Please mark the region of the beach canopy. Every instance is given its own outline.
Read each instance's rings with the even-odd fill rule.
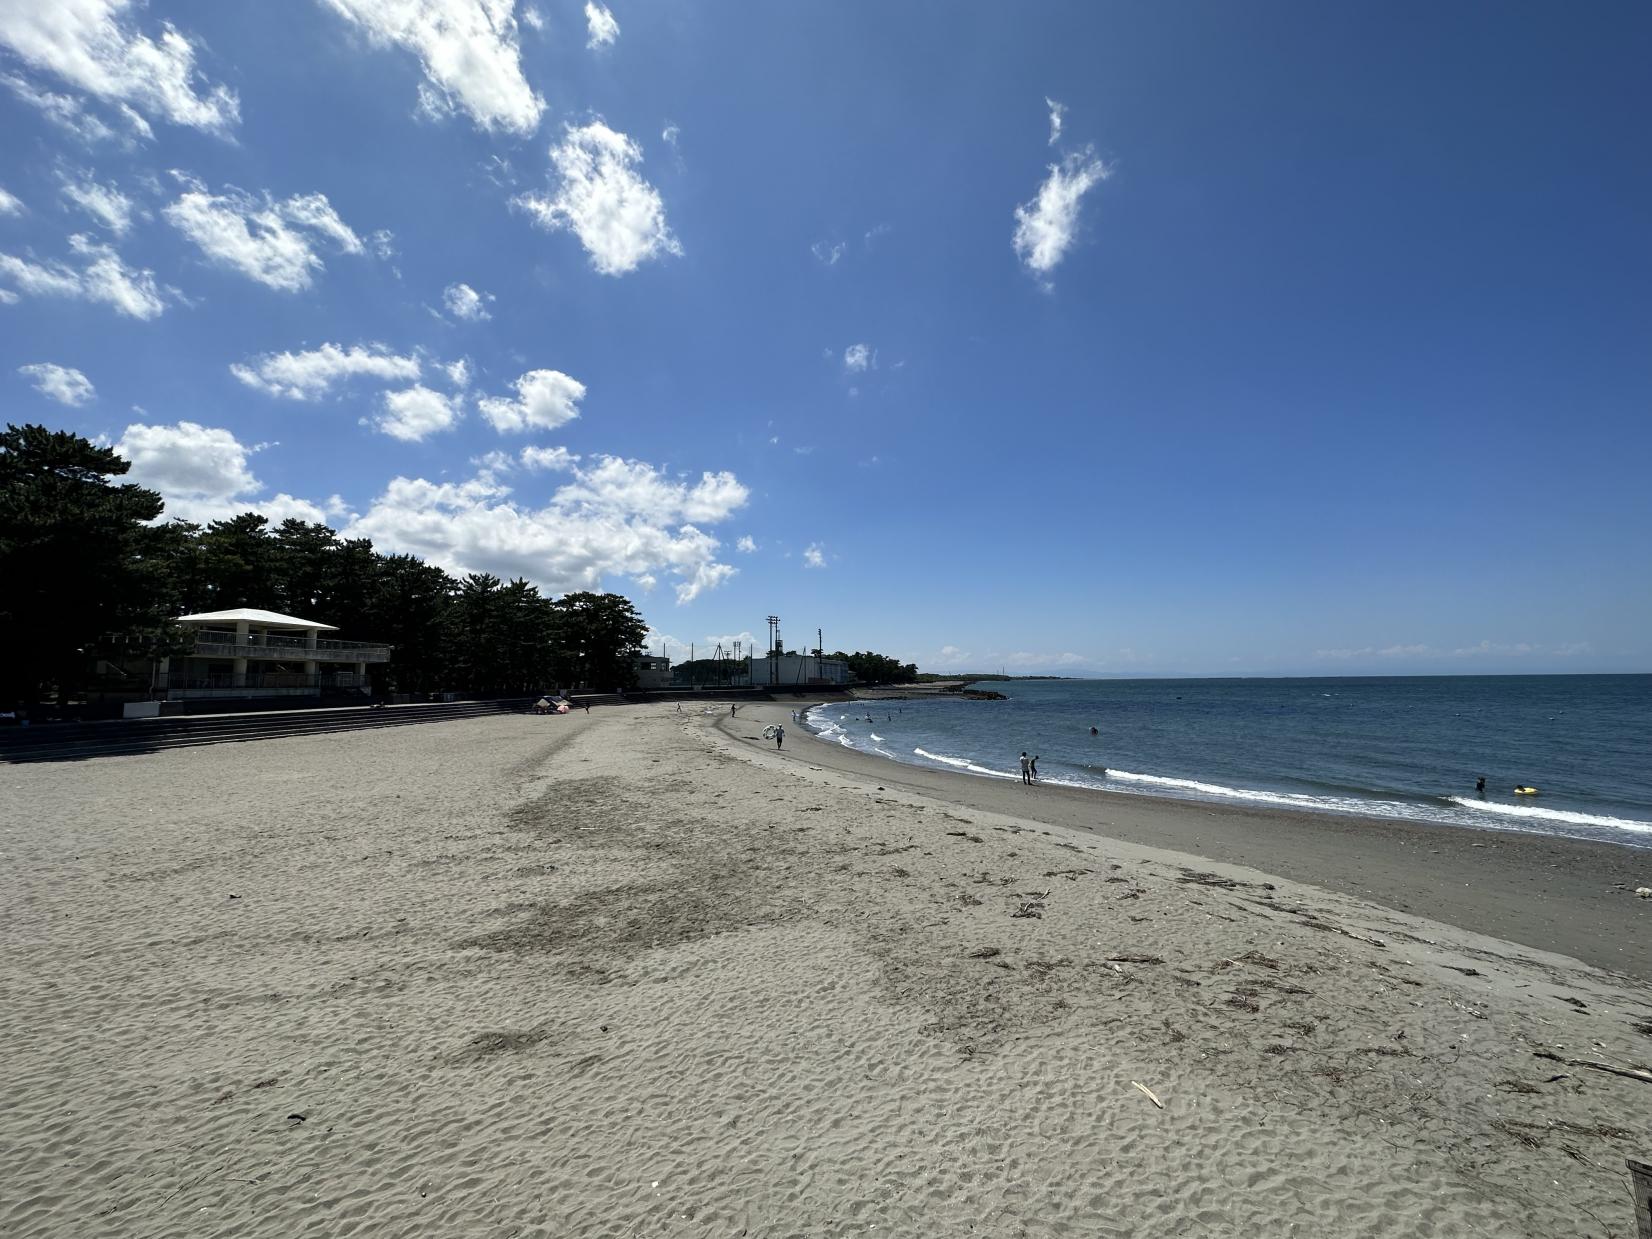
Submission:
[[[243,622],[269,627],[322,631],[338,631],[336,626],[254,608],[238,608],[228,610],[192,614],[176,617],[175,623],[201,623],[228,624]]]

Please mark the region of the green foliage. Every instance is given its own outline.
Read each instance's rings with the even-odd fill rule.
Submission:
[[[111,481],[127,473],[130,464],[113,452],[79,437],[33,425],[9,425],[0,436],[0,650],[0,701],[38,701],[47,685],[57,685],[60,695],[76,684],[104,633],[155,628],[168,593],[167,536],[148,523],[162,512],[162,500],[155,491]]]
[[[109,652],[165,653],[177,637],[169,618],[187,613],[253,606],[334,624],[344,639],[381,641],[393,646],[389,664],[370,664],[375,691],[529,693],[556,687],[613,690],[634,684],[633,656],[641,651],[647,627],[627,598],[583,591],[548,600],[530,582],[477,574],[460,581],[412,556],[378,554],[367,539],[343,540],[328,526],[289,519],[273,530],[264,517],[249,513],[201,526],[183,521],[152,524],[164,507],[156,492],[110,481],[128,472],[128,461],[77,436],[36,426],[10,427],[0,437],[0,638],[9,656],[0,662],[0,702],[38,701],[48,685],[66,699],[82,687],[106,636],[115,638]]]
[[[573,592],[555,602],[559,625],[554,644],[557,655],[556,672],[563,682],[579,682],[605,689],[624,689],[635,685],[634,656],[641,653],[648,628],[629,600],[620,595]]]
[[[909,663],[904,664],[891,657],[869,652],[844,653],[840,651],[828,657],[846,661],[854,678],[862,684],[880,684],[911,683],[918,676],[916,665]]]

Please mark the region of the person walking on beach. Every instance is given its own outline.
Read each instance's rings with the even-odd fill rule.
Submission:
[[[783,725],[777,725],[775,731],[775,738],[777,749],[778,750],[783,748],[783,742],[785,734],[785,730]]]
[[[1031,760],[1024,750],[1019,758],[1022,783],[1026,785],[1031,785],[1032,781],[1031,768]]]

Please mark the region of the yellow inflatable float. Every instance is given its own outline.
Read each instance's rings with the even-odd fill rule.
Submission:
[[[1535,787],[1526,785],[1520,785],[1513,789],[1516,795],[1534,796],[1539,794],[1539,790]]]

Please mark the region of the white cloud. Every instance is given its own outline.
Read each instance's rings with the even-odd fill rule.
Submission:
[[[79,406],[91,400],[95,394],[94,386],[80,370],[51,363],[37,363],[20,366],[17,372],[31,379],[39,393],[67,406]]]
[[[1063,119],[1066,109],[1065,105],[1046,97],[1045,101],[1049,111],[1050,132],[1048,141],[1048,145],[1054,146],[1058,141],[1062,132]]]
[[[468,360],[462,358],[442,367],[452,384],[461,389],[468,387],[470,379],[470,366]]]
[[[225,519],[253,510],[276,524],[290,517],[316,523],[352,516],[340,496],[332,495],[323,506],[282,492],[264,500],[252,496],[263,487],[250,470],[247,459],[258,448],[242,445],[228,429],[205,427],[187,420],[173,425],[130,424],[113,448],[133,464],[126,479],[160,491],[166,504],[161,520],[182,519],[203,523]]]
[[[474,322],[487,321],[492,317],[486,306],[495,299],[492,294],[483,294],[463,283],[455,283],[445,288],[443,296],[444,304],[450,314],[458,318]]]
[[[79,207],[118,237],[123,236],[129,229],[133,212],[133,202],[112,185],[100,184],[89,176],[79,181],[64,180],[61,191],[64,197]]]
[[[49,121],[89,145],[119,138],[118,134],[97,116],[86,110],[79,99],[63,94],[41,89],[17,76],[7,75],[0,79],[20,100],[39,110]]]
[[[945,662],[957,662],[971,657],[970,652],[949,644],[942,647],[938,653],[938,660]]]
[[[842,242],[830,243],[823,241],[816,241],[811,246],[811,252],[821,263],[827,266],[837,265],[847,251],[847,244]]]
[[[0,253],[0,277],[14,284],[16,292],[0,289],[0,300],[15,301],[17,295],[56,296],[108,304],[121,314],[144,320],[158,316],[166,309],[151,271],[128,269],[114,250],[83,235],[70,237],[70,248],[83,259],[79,270],[55,260],[42,264]]]
[[[521,13],[521,21],[537,32],[542,31],[545,27],[545,19],[538,9],[531,7],[525,7]]]
[[[583,10],[587,21],[589,38],[587,44],[587,49],[596,49],[611,45],[615,42],[620,32],[619,24],[611,12],[603,5],[593,0],[587,0]]]
[[[138,32],[129,16],[139,5],[129,0],[8,0],[0,5],[0,42],[10,47],[19,58],[34,69],[50,72],[70,85],[119,108],[139,109],[178,124],[224,135],[240,121],[237,96],[224,85],[208,83],[195,67],[195,46],[169,22],[161,22],[157,39]]]
[[[677,147],[680,135],[680,127],[674,123],[669,123],[662,129],[661,140],[675,149]]]
[[[327,5],[366,32],[371,42],[399,46],[418,55],[427,81],[419,88],[421,110],[428,115],[445,115],[462,108],[481,129],[527,136],[537,128],[546,103],[531,89],[522,71],[516,19],[513,15],[514,0],[322,0]]]
[[[1087,147],[1064,157],[1060,163],[1049,165],[1049,173],[1033,201],[1015,207],[1014,214],[1016,225],[1012,240],[1014,250],[1029,271],[1046,278],[1063,259],[1074,240],[1082,198],[1090,189],[1111,175],[1111,170]]]
[[[165,309],[151,270],[136,271],[125,266],[117,253],[110,247],[95,243],[82,236],[70,237],[70,246],[86,260],[81,279],[85,298],[107,304],[126,316],[147,319],[159,316]]]
[[[587,392],[584,385],[559,371],[540,369],[526,372],[515,381],[516,399],[483,396],[478,402],[478,409],[494,428],[501,433],[518,432],[534,428],[554,429],[579,416],[578,405]]]
[[[0,187],[0,215],[10,215],[21,214],[24,209],[22,202],[2,187]]]
[[[854,343],[846,348],[843,357],[843,366],[847,373],[862,373],[876,365],[876,352],[866,343]]]
[[[1317,649],[1313,656],[1317,659],[1331,659],[1340,661],[1363,658],[1429,658],[1441,656],[1443,652],[1423,643],[1402,644],[1397,643],[1382,647],[1369,646],[1357,648]]]
[[[750,494],[731,472],[704,473],[694,486],[672,478],[646,463],[602,455],[592,467],[578,471],[574,482],[559,492],[559,500],[599,512],[621,512],[639,515],[661,525],[681,521],[715,523],[725,519],[745,504]]]
[[[1562,643],[1554,652],[1557,656],[1566,657],[1586,656],[1593,653],[1592,644],[1587,641]]]
[[[1529,643],[1499,643],[1483,640],[1476,645],[1452,650],[1452,657],[1479,657],[1490,656],[1505,657],[1530,655],[1538,652],[1537,647]]]
[[[180,514],[172,510],[174,499],[183,507],[213,505],[241,510],[233,506],[233,497],[258,490],[261,486],[248,465],[249,450],[227,429],[209,428],[187,420],[171,425],[130,424],[113,448],[132,463],[127,479],[160,491],[168,501],[168,516]]]
[[[743,553],[753,553],[758,550],[758,545],[750,535],[743,535],[736,541],[736,551]]]
[[[306,351],[265,354],[246,363],[231,364],[230,371],[240,382],[272,396],[298,400],[315,400],[326,394],[338,380],[364,376],[388,383],[418,380],[422,371],[417,356],[402,356],[391,353],[383,344],[354,345],[347,349],[332,343],[325,343],[318,348]]]
[[[686,520],[714,521],[727,511],[735,490],[745,491],[730,475],[706,475],[695,487],[671,480],[645,464],[602,457],[538,508],[512,502],[510,489],[487,469],[464,482],[435,482],[398,476],[345,532],[347,536],[369,536],[380,550],[417,554],[454,572],[489,571],[505,577],[524,576],[551,592],[601,588],[604,577],[624,576],[636,581],[659,572],[674,575],[678,602],[688,602],[732,577],[734,568],[717,560],[718,541]]]
[[[564,447],[544,447],[528,446],[520,452],[520,461],[523,467],[533,471],[564,471],[572,469],[580,459],[578,455],[572,454]]]
[[[61,263],[55,261],[42,265],[7,254],[0,253],[0,277],[9,281],[24,295],[78,297],[84,295],[79,273]]]
[[[817,543],[811,543],[802,554],[805,566],[811,568],[823,568],[825,564],[825,558],[823,548]]]
[[[369,235],[367,242],[375,257],[383,261],[388,261],[396,256],[396,251],[394,245],[394,235],[389,229],[377,229]]]
[[[231,186],[222,194],[213,194],[195,179],[175,172],[185,189],[177,201],[163,209],[164,216],[212,261],[275,289],[294,292],[308,288],[323,264],[313,245],[316,235],[332,241],[343,253],[360,254],[366,250],[358,235],[345,224],[323,194],[296,195],[279,202],[266,193],[260,199]]]
[[[627,136],[612,130],[599,118],[582,127],[567,126],[563,142],[550,150],[550,158],[560,182],[554,194],[526,193],[513,198],[511,203],[527,212],[536,224],[548,230],[568,229],[576,234],[598,273],[621,275],[662,254],[681,255],[682,248],[668,227],[660,193],[634,170],[642,157],[641,148]]]
[[[402,390],[385,392],[382,397],[383,411],[372,423],[381,432],[404,441],[417,442],[432,434],[449,429],[459,420],[461,409],[459,399],[420,385]]]
[[[357,234],[344,223],[323,193],[312,193],[304,195],[294,195],[278,205],[281,214],[297,226],[308,229],[332,241],[343,252],[353,254],[365,253],[365,246]]]

